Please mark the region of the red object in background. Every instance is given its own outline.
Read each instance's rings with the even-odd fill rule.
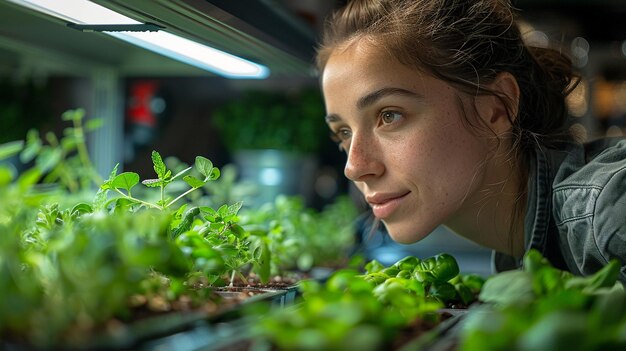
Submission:
[[[156,96],[159,87],[157,82],[151,81],[140,81],[132,84],[130,88],[129,105],[127,111],[127,117],[129,122],[133,124],[139,124],[151,127],[156,127],[158,122],[156,114],[152,109],[152,101]]]

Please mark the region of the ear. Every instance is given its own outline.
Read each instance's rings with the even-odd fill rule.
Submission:
[[[499,136],[510,131],[513,122],[517,117],[519,108],[520,90],[517,81],[513,75],[507,72],[501,72],[496,77],[493,82],[486,87],[495,93],[495,96],[490,94],[478,96],[475,101],[477,110],[479,115],[485,124],[495,133]]]

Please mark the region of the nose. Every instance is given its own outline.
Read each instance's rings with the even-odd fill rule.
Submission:
[[[361,136],[357,134],[353,134],[347,156],[346,164],[344,169],[344,173],[347,178],[353,181],[363,181],[371,177],[378,177],[384,173],[384,163],[380,160],[378,147],[375,141]]]

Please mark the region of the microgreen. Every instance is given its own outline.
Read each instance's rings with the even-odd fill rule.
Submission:
[[[152,151],[152,156],[153,168],[158,178],[144,180],[140,183],[149,188],[159,188],[159,198],[155,203],[132,196],[131,189],[141,182],[138,174],[133,172],[125,172],[118,175],[114,172],[108,180],[104,181],[100,188],[104,192],[112,190],[125,199],[143,206],[164,210],[170,207],[193,191],[202,187],[209,181],[218,179],[220,174],[218,168],[213,167],[211,161],[201,156],[197,156],[195,167],[204,177],[202,180],[190,175],[182,176],[188,172],[194,167],[189,167],[172,176],[172,171],[168,169],[161,156],[157,151]],[[181,177],[191,187],[172,200],[166,198],[165,194],[166,186]]]
[[[480,300],[484,302],[474,313],[469,314],[460,333],[460,349],[465,351],[484,350],[583,350],[625,349],[626,343],[621,335],[626,326],[626,293],[623,286],[617,279],[621,264],[616,260],[611,260],[601,269],[595,273],[586,277],[578,277],[567,271],[560,270],[553,266],[537,250],[532,249],[524,256],[524,267],[520,270],[502,272],[487,279],[479,296]]]
[[[231,168],[226,168],[224,180],[219,182],[222,172],[205,157],[197,156],[193,166],[170,167],[156,150],[151,155],[155,177],[142,180],[136,172],[122,171],[117,164],[103,182],[97,176],[86,151],[85,133],[98,126],[97,120],[91,119],[84,124],[84,110],[74,110],[63,115],[63,120],[72,124],[61,138],[49,133],[42,135],[33,130],[26,137],[26,141],[0,145],[0,157],[19,156],[34,167],[20,173],[0,164],[0,246],[0,337],[13,337],[37,348],[63,348],[71,340],[79,347],[97,331],[106,331],[110,321],[131,323],[135,307],[153,311],[149,301],[156,301],[160,312],[188,298],[196,304],[210,302],[211,296],[206,288],[247,281],[253,272],[263,283],[267,283],[272,275],[294,268],[298,250],[309,247],[310,251],[303,252],[316,260],[306,263],[307,267],[326,257],[322,253],[338,253],[337,247],[346,248],[344,230],[337,221],[326,221],[326,216],[348,220],[349,215],[336,209],[318,215],[301,207],[288,211],[290,200],[277,200],[281,213],[278,219],[271,209],[254,214],[258,209],[245,208]],[[324,250],[323,244],[333,249]]]
[[[427,289],[425,283],[413,278],[403,278],[385,275],[383,280],[375,282],[369,279],[370,274],[382,274],[378,262],[371,261],[366,266],[377,270],[361,274],[357,270],[348,268],[337,270],[325,282],[307,281],[300,283],[301,296],[297,307],[270,311],[252,327],[259,339],[251,341],[260,345],[268,342],[278,349],[285,350],[309,349],[338,350],[352,349],[367,350],[391,349],[395,338],[413,325],[434,326],[441,321],[441,315],[437,311],[446,305],[432,291]],[[402,267],[398,272],[417,269],[421,262],[436,263],[428,266],[430,270],[452,272],[451,266],[456,265],[451,256],[441,255],[421,260],[415,257],[409,257],[402,262],[397,262],[394,268]]]
[[[19,153],[19,158],[22,163],[27,164],[33,161],[35,166],[28,171],[28,176],[22,178],[22,188],[26,189],[41,181],[45,183],[59,185],[73,193],[88,190],[95,185],[99,185],[102,181],[93,166],[88,154],[85,138],[85,133],[98,127],[100,120],[93,118],[85,122],[85,109],[80,109],[66,111],[62,116],[63,121],[71,122],[71,126],[65,129],[63,137],[59,139],[54,133],[48,132],[42,137],[38,131],[33,129],[27,132],[26,141],[17,141],[5,144],[0,147],[0,159]]]

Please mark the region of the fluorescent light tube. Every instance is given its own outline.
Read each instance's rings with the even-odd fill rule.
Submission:
[[[9,1],[61,19],[66,21],[84,24],[139,24],[139,22],[109,9],[87,0],[9,0]]]
[[[104,33],[119,39],[182,62],[220,75],[225,77],[239,79],[245,78],[256,79],[262,79],[269,76],[269,69],[264,66],[173,34],[162,31],[152,31],[148,32],[104,32]],[[80,24],[142,24],[137,21],[102,6],[86,0],[8,0],[12,2],[61,19],[65,21]]]
[[[217,73],[228,78],[255,78],[259,79],[266,78],[269,74],[269,69],[263,66],[241,58],[210,47],[172,34],[167,32],[160,31],[156,32],[109,32],[107,34],[136,45],[163,55],[199,68]]]

